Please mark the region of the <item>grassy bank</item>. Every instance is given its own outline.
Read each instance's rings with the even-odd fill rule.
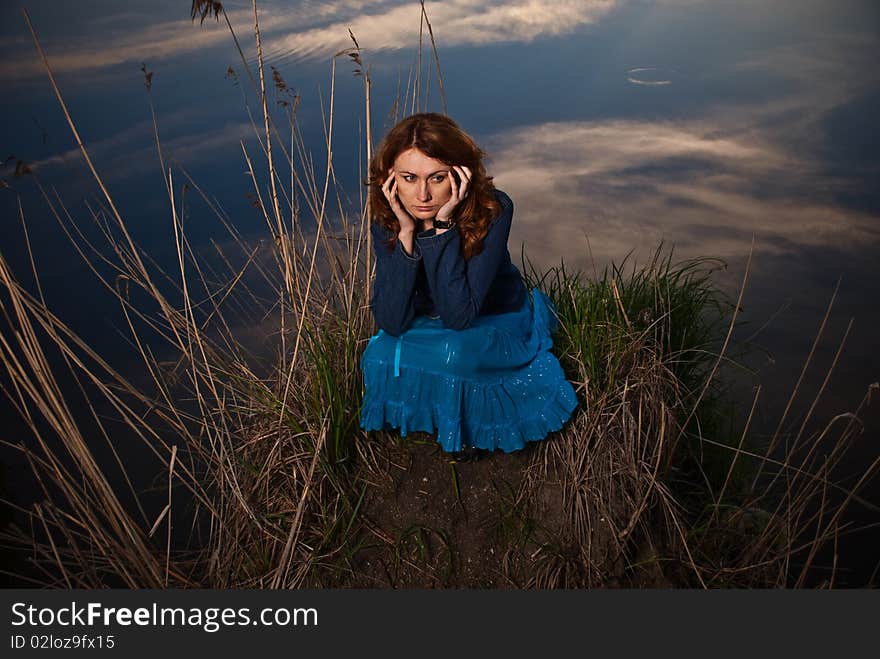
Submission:
[[[663,247],[647,265],[613,267],[600,274],[524,268],[529,286],[539,285],[557,305],[560,323],[555,349],[582,403],[565,429],[518,453],[470,464],[449,463],[428,435],[403,440],[390,433],[363,434],[357,424],[362,384],[358,358],[374,329],[367,303],[370,279],[369,208],[346,206],[332,168],[334,146],[334,90],[325,109],[326,170],[316,172],[297,124],[297,100],[269,111],[255,7],[258,70],[241,61],[261,112],[254,124],[261,152],[242,152],[256,207],[265,220],[265,241],[246,241],[196,180],[163,161],[159,123],[153,123],[177,257],[173,270],[161,269],[135,244],[123,215],[82,146],[103,202],[91,219],[104,229],[102,246],[86,241],[68,210],[45,191],[37,173],[27,178],[124,314],[142,371],[136,381],[117,372],[49,310],[39,289],[26,289],[0,256],[0,308],[5,320],[0,346],[5,391],[31,432],[25,442],[8,444],[27,459],[45,496],[17,509],[19,523],[3,534],[3,542],[33,557],[30,579],[54,587],[435,587],[780,586],[804,584],[818,551],[834,543],[850,505],[877,465],[870,465],[856,487],[844,490],[828,478],[859,430],[856,414],[816,434],[800,436],[780,453],[778,437],[759,447],[749,437],[749,424],[732,432],[718,373],[730,353],[729,338],[740,302],[726,299],[714,284],[715,261],[675,262]],[[192,197],[216,214],[233,244],[206,260],[187,240],[182,221]],[[337,60],[352,64],[363,83],[367,126],[372,102],[369,73],[356,42],[332,60],[335,85]],[[149,489],[137,482],[122,439],[136,442],[158,476]],[[246,348],[254,327],[264,332],[271,359]],[[418,80],[411,80],[412,97],[394,99],[392,108],[419,107]],[[77,129],[45,60],[50,79],[74,134]],[[224,17],[220,3],[194,3],[194,17],[205,7]],[[89,403],[74,409],[70,386]],[[280,93],[288,88],[276,71],[271,82]],[[373,142],[368,130],[363,149],[369,159]]]

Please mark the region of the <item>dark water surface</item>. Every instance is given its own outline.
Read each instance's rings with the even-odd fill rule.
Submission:
[[[539,267],[565,263],[589,271],[630,254],[641,264],[663,240],[681,257],[719,257],[729,264],[719,280],[733,294],[740,286],[748,253],[753,249],[740,340],[750,337],[760,350],[750,361],[757,374],[741,383],[743,397],[757,381],[763,385],[756,431],[771,432],[790,394],[838,280],[841,288],[795,411],[802,414],[818,390],[851,318],[853,324],[842,355],[814,412],[817,424],[855,407],[879,375],[880,279],[880,68],[880,5],[874,0],[761,1],[621,0],[474,2],[454,0],[426,4],[438,46],[449,113],[491,154],[490,172],[517,205],[510,250],[518,255],[521,245]],[[19,158],[85,223],[97,193],[45,76],[20,9],[26,6],[84,142],[138,241],[162,263],[173,255],[173,229],[156,153],[142,63],[153,73],[152,90],[164,149],[175,171],[182,167],[223,206],[247,238],[264,237],[264,223],[251,206],[240,139],[253,156],[259,152],[243,99],[244,72],[224,21],[190,22],[190,1],[60,3],[49,0],[20,0],[0,4],[0,79],[4,92],[1,128],[4,159],[0,253],[27,282],[29,269],[17,204],[20,197],[50,305],[79,332],[123,365],[128,357],[108,297],[99,291],[48,212],[32,177],[13,175]],[[319,171],[323,170],[321,102],[328,103],[332,54],[351,45],[348,29],[356,36],[373,79],[373,132],[378,143],[398,88],[403,94],[418,62],[419,2],[382,0],[296,1],[260,1],[265,58],[300,95],[299,119]],[[337,177],[357,202],[364,90],[348,59],[337,59],[334,156]],[[877,403],[866,412],[866,431],[853,450],[852,471],[869,463],[880,451]],[[223,3],[252,65],[255,61],[251,3],[240,0]],[[852,570],[865,576],[880,559],[880,533],[863,533],[851,557]],[[186,225],[196,245],[227,238],[205,208],[194,207]],[[442,109],[435,76],[422,108]],[[429,47],[421,60],[427,78]]]

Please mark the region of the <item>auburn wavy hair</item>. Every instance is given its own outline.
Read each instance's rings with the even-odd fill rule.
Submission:
[[[473,172],[467,196],[456,209],[457,226],[461,237],[461,251],[466,260],[481,252],[490,222],[501,213],[501,207],[494,195],[493,177],[488,176],[483,161],[485,154],[470,136],[466,133],[449,117],[436,113],[418,113],[410,116],[401,121],[386,134],[370,164],[369,173],[369,197],[374,221],[389,230],[396,236],[400,229],[399,223],[381,189],[390,169],[399,155],[412,147],[448,166],[458,165],[467,167]],[[391,249],[395,243],[393,237],[386,245]]]

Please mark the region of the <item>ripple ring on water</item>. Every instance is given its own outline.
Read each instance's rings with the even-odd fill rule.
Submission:
[[[639,67],[627,69],[627,81],[633,84],[648,86],[658,86],[671,85],[675,72],[674,70],[661,67]]]

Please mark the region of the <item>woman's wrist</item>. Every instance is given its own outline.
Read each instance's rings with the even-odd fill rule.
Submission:
[[[439,216],[434,219],[434,227],[438,233],[448,230],[452,228],[456,225],[456,220],[452,217],[446,218],[442,218]]]
[[[397,237],[402,246],[404,251],[408,256],[412,256],[413,252],[414,238],[414,228],[402,228],[398,233]]]

